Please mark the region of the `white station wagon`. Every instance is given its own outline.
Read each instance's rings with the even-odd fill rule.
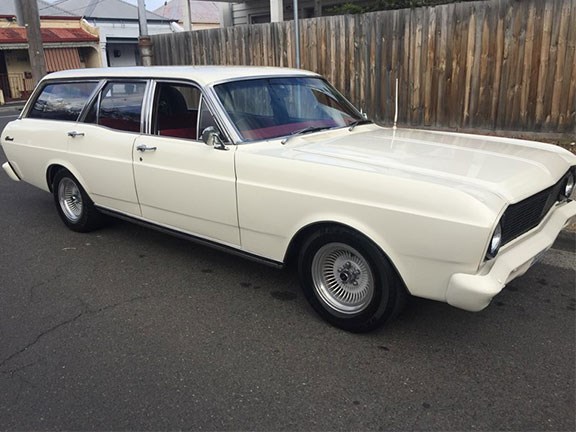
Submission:
[[[60,217],[69,228],[83,233],[100,227],[105,214],[133,220],[280,267],[295,262],[305,296],[319,314],[335,326],[352,331],[369,331],[396,316],[410,295],[441,301],[472,312],[484,309],[509,281],[523,274],[549,248],[565,225],[576,220],[576,203],[570,199],[576,176],[576,157],[559,147],[510,139],[380,127],[369,121],[322,77],[306,71],[277,68],[221,67],[208,66],[73,70],[50,74],[40,82],[19,118],[7,125],[0,138],[8,161],[2,167],[13,180],[22,180],[52,193]]]

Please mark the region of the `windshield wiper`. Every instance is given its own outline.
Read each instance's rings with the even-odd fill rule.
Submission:
[[[295,136],[307,133],[315,132],[328,129],[331,129],[331,126],[310,126],[291,132],[290,135],[280,142],[285,145],[287,141],[294,136]]]
[[[361,119],[353,122],[348,125],[349,126],[348,130],[351,131],[357,126],[363,124],[369,124],[373,123],[373,122],[367,119]]]

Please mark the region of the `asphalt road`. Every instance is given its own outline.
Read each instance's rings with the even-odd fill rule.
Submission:
[[[397,321],[374,333],[361,335],[347,333],[326,325],[312,311],[301,294],[294,273],[270,268],[120,221],[90,235],[69,232],[59,220],[49,194],[22,183],[15,183],[0,171],[0,430],[470,430],[575,431],[575,358],[576,261],[572,246],[550,250],[541,263],[513,283],[482,313],[468,313],[437,302],[414,299]],[[11,111],[0,110],[0,129],[5,124]],[[6,160],[0,151],[0,164]]]

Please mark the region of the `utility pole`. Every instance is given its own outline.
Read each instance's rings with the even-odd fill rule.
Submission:
[[[299,13],[298,15],[299,9],[298,0],[293,0],[294,23],[295,27],[295,47],[296,67],[298,70],[301,66],[300,55],[300,34],[299,17]]]
[[[26,28],[28,43],[28,49],[34,84],[38,83],[42,77],[46,76],[46,66],[43,45],[41,37],[40,22],[37,0],[16,0],[18,24]]]
[[[191,9],[189,0],[183,0],[184,4],[185,13],[184,16],[184,24],[185,30],[190,31],[192,31],[192,22]]]
[[[144,0],[138,0],[139,33],[139,46],[140,54],[143,66],[152,66],[152,43],[150,38],[148,34],[147,21],[147,17]]]

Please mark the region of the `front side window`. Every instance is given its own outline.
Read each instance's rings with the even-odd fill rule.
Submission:
[[[104,126],[121,131],[136,132],[140,131],[143,101],[146,86],[146,82],[109,82],[102,90],[91,107],[86,118],[86,122]]]
[[[153,126],[153,133],[157,135],[181,138],[193,139],[197,139],[197,132],[198,110],[201,97],[201,93],[199,89],[194,86],[170,83],[158,83],[156,87],[155,98]]]
[[[64,83],[58,83],[48,84],[43,88],[27,116],[29,118],[45,119],[65,121],[76,121],[85,105],[98,84],[97,82],[68,82]]]
[[[216,85],[215,90],[223,107],[244,140],[271,139],[289,135],[303,129],[313,128],[324,129],[348,126],[354,122],[363,120],[361,114],[342,96],[324,80],[314,77],[291,77],[287,78],[268,78],[237,81]]]
[[[157,83],[155,95],[155,105],[153,123],[153,133],[162,136],[181,138],[196,140],[200,139],[201,134],[205,127],[210,126],[215,126],[216,124],[203,99],[202,93],[198,87],[191,85],[172,83]]]

